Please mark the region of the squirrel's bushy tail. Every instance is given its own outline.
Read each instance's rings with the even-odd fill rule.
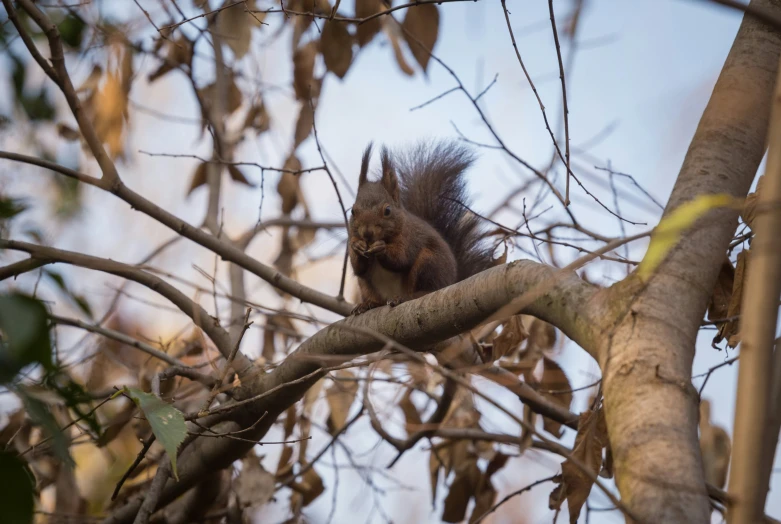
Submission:
[[[470,150],[455,141],[423,142],[404,152],[394,155],[394,166],[400,179],[402,204],[406,210],[428,222],[441,234],[452,249],[457,261],[459,282],[492,266],[492,252],[482,242],[478,217],[470,211],[464,175],[474,160],[474,156]]]

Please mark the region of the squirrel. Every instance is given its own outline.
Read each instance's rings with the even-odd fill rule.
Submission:
[[[469,210],[466,192],[464,174],[474,161],[474,155],[467,149],[453,141],[433,143],[421,143],[405,153],[392,155],[385,146],[381,151],[381,178],[377,181],[368,181],[368,171],[373,145],[368,145],[362,157],[357,194],[349,222],[349,259],[359,284],[362,300],[351,312],[355,315],[386,304],[392,307],[463,280],[493,265],[492,251],[483,246],[478,217]]]

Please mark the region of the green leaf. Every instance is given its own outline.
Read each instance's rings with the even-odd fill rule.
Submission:
[[[40,363],[47,369],[53,369],[49,328],[46,308],[39,300],[17,293],[0,296],[0,331],[3,335],[0,345],[0,383],[6,383],[14,378],[19,371],[27,365],[36,362]]]
[[[642,280],[647,280],[652,275],[668,254],[678,243],[684,231],[707,212],[714,209],[724,207],[741,207],[739,200],[727,194],[705,194],[698,197],[681,205],[664,218],[660,222],[654,230],[647,252],[637,270],[638,277]]]
[[[33,477],[26,464],[18,455],[5,451],[0,451],[0,476],[3,480],[3,487],[0,491],[0,507],[3,513],[4,522],[24,524],[33,523],[34,499],[34,488]]]
[[[12,197],[4,196],[0,196],[0,220],[8,220],[25,211],[28,207],[24,200]]]
[[[132,398],[144,414],[150,424],[151,428],[157,439],[163,446],[171,460],[174,476],[178,481],[178,475],[176,465],[176,459],[178,447],[186,437],[187,429],[183,414],[174,407],[166,403],[154,395],[132,388],[125,387],[123,391]]]
[[[17,389],[16,393],[21,397],[28,415],[34,423],[41,426],[46,434],[52,438],[52,447],[56,455],[66,464],[70,467],[75,467],[75,463],[72,458],[69,452],[69,444],[67,439],[60,429],[56,421],[47,406],[42,402],[25,393],[23,389]]]
[[[73,48],[80,48],[86,24],[84,20],[74,13],[70,13],[57,25],[62,39],[67,45]]]

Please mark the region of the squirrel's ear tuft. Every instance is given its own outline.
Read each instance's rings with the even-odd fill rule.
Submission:
[[[370,141],[363,154],[359,178],[358,187],[360,188],[363,184],[367,182],[368,178],[368,169],[373,145]]]
[[[382,185],[391,197],[395,204],[399,204],[400,198],[400,192],[398,178],[389,152],[387,148],[383,147],[381,153],[382,174],[381,183]]]

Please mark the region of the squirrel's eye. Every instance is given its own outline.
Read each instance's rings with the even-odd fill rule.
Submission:
[[[388,205],[387,205],[384,210],[384,216],[386,216],[386,217],[391,215],[391,207]]]

